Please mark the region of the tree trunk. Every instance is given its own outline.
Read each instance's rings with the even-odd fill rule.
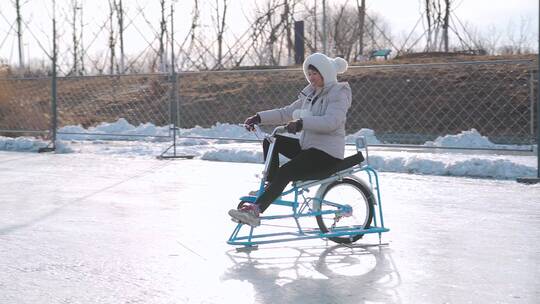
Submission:
[[[443,23],[443,31],[444,47],[444,51],[447,52],[449,51],[449,38],[448,34],[449,22],[450,9],[451,1],[449,0],[445,0],[445,13]]]
[[[425,0],[426,10],[426,16],[428,28],[427,31],[427,35],[426,50],[427,52],[431,51],[431,47],[432,41],[431,42],[432,36],[432,23],[430,7],[430,0]]]
[[[78,49],[77,32],[76,25],[77,7],[78,5],[77,0],[72,0],[71,4],[72,4],[72,32],[73,54],[73,65],[72,70],[70,74],[77,74],[78,70]]]
[[[115,0],[109,0],[109,9],[110,7],[109,20],[110,28],[109,35],[109,39],[110,59],[110,65],[109,72],[110,74],[114,74],[115,49],[114,27],[114,23],[113,19],[114,13],[114,5],[110,2]]]
[[[121,74],[125,73],[125,64],[124,45],[124,41],[123,37],[124,31],[124,20],[123,7],[122,0],[119,0],[118,3],[116,1],[115,4],[117,15],[119,31],[120,53],[120,72]]]
[[[16,0],[15,4],[17,17],[16,18],[17,27],[18,47],[19,63],[19,67],[22,68],[24,67],[23,59],[22,38],[22,27],[21,23],[22,21],[20,9],[21,8],[20,4],[20,0]]]
[[[359,0],[357,0],[358,18],[358,23],[359,31],[358,35],[359,39],[358,44],[358,52],[357,57],[362,56],[364,51],[364,39],[363,41],[364,36],[364,32],[365,12],[365,0],[361,0],[361,4],[360,5]]]
[[[85,51],[83,43],[84,24],[83,19],[83,9],[82,2],[79,8],[80,10],[80,34],[79,38],[80,52],[80,66],[79,75],[81,76],[85,74],[85,68],[84,59]]]
[[[218,45],[217,68],[222,69],[223,68],[222,64],[223,58],[223,36],[225,27],[226,19],[227,4],[227,0],[223,0],[223,13],[220,17],[219,10],[219,2],[220,1],[216,0],[216,13],[217,29],[218,37],[217,35]]]
[[[290,20],[291,20],[290,15],[291,15],[290,10],[290,8],[288,0],[284,0],[284,7],[283,18],[285,18],[285,26],[287,34],[287,57],[288,55],[287,61],[287,65],[291,65],[293,62],[293,54],[292,50],[293,46],[292,37],[291,27],[292,27]]]
[[[158,56],[160,65],[159,72],[166,72],[166,66],[165,62],[166,58],[164,52],[165,54],[165,48],[164,41],[166,29],[165,10],[165,0],[160,0],[161,12],[160,30],[159,41],[159,45]]]
[[[323,33],[323,50],[324,54],[328,55],[327,52],[327,25],[326,6],[326,0],[322,0],[323,6],[323,19],[322,23]]]
[[[314,7],[314,12],[313,17],[314,15],[314,22],[313,20],[314,26],[314,32],[313,36],[314,42],[313,44],[314,48],[313,52],[317,52],[318,48],[317,47],[318,26],[317,15],[317,2],[315,2]]]

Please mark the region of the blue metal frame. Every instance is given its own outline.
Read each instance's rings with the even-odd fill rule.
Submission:
[[[294,201],[289,201],[279,198],[271,204],[288,207],[292,208],[292,213],[268,216],[260,216],[261,223],[271,220],[290,218],[294,219],[297,227],[297,231],[261,234],[254,234],[255,228],[249,226],[238,222],[227,243],[231,245],[240,245],[246,247],[255,247],[260,244],[265,244],[309,239],[338,237],[347,236],[352,237],[361,234],[379,233],[379,244],[381,241],[381,233],[390,231],[384,225],[381,200],[379,186],[378,173],[366,162],[336,173],[329,177],[321,180],[297,182],[293,182],[290,188],[284,191],[282,195],[294,194]],[[373,222],[370,228],[365,229],[360,227],[341,227],[330,232],[325,233],[318,229],[302,229],[298,219],[302,217],[313,217],[325,214],[333,214],[350,211],[350,206],[328,201],[318,199],[317,197],[305,197],[303,194],[309,192],[309,188],[321,185],[326,185],[335,181],[347,178],[351,178],[355,180],[359,180],[354,174],[359,172],[363,172],[367,174],[371,192],[376,194],[376,198],[375,203],[378,207],[378,212],[373,209]],[[331,205],[338,208],[337,210],[321,211],[313,211],[308,209],[308,203],[314,200],[319,200],[321,204]],[[258,193],[263,193],[269,161],[265,166]],[[363,138],[359,138],[356,143],[357,150],[366,149],[366,158],[368,157],[367,146]],[[244,196],[240,198],[241,201],[251,203],[256,202],[257,196]],[[248,226],[249,232],[240,235],[243,226]],[[276,128],[270,137],[266,137],[272,139],[278,129]],[[273,140],[268,153],[272,154],[273,144]],[[378,222],[380,219],[380,226]]]

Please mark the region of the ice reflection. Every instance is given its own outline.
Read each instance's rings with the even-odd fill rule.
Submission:
[[[253,287],[257,303],[378,303],[402,303],[396,290],[401,282],[399,273],[394,264],[391,255],[391,249],[386,247],[362,245],[346,246],[340,245],[329,247],[323,246],[287,248],[279,247],[265,247],[249,253],[231,250],[227,254],[234,264],[221,276],[223,281],[233,280],[248,281]]]

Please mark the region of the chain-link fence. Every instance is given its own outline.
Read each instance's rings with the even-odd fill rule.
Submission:
[[[516,61],[474,62],[424,65],[380,65],[365,67],[352,67],[338,79],[350,82],[353,93],[353,102],[348,114],[347,131],[350,135],[362,128],[372,129],[379,140],[386,144],[421,144],[438,136],[457,133],[474,128],[494,142],[504,144],[532,144],[535,140],[536,68],[533,61]],[[173,84],[174,78],[164,74],[79,77],[58,77],[57,100],[59,134],[72,132],[64,126],[79,125],[88,129],[104,122],[114,122],[121,118],[132,124],[151,123],[157,126],[167,126],[173,123],[182,128],[190,128],[196,126],[209,127],[217,123],[241,123],[247,117],[258,111],[287,105],[296,99],[300,91],[307,83],[301,69],[280,69],[282,70],[219,71],[180,73]],[[0,79],[0,131],[47,131],[51,125],[51,79]],[[178,108],[174,102],[173,87],[177,87]],[[115,130],[108,130],[100,135],[114,135]],[[171,117],[170,110],[177,108],[177,116]],[[130,136],[141,136],[145,133],[130,132]]]
[[[58,79],[58,124],[59,128],[71,125],[79,125],[87,129],[103,122],[113,122],[124,119],[133,126],[148,123],[158,126],[167,126],[170,122],[171,83],[168,75],[158,74],[149,74],[147,75],[97,76],[81,77],[63,77]],[[111,129],[95,134],[104,135],[125,135],[118,130]],[[143,136],[147,135],[142,132],[130,132],[129,136]],[[71,134],[75,133],[64,129],[60,134]]]
[[[353,91],[353,100],[347,121],[347,133],[353,133],[362,128],[373,129],[377,137],[384,143],[411,144],[421,144],[442,135],[454,134],[474,128],[495,143],[516,144],[531,144],[534,140],[534,123],[535,85],[533,79],[536,71],[532,61],[502,61],[498,62],[476,62],[441,64],[352,67],[343,75],[339,77],[341,81],[348,81]],[[257,111],[288,105],[296,99],[300,91],[307,83],[302,71],[298,69],[291,70],[206,72],[181,74],[179,90],[180,102],[180,127],[188,128],[196,125],[207,127],[219,122],[239,123]]]
[[[17,133],[47,133],[51,126],[51,78],[32,78],[30,79],[0,79],[0,132]]]

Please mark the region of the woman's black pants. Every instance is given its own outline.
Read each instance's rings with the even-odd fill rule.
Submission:
[[[300,180],[309,180],[311,176],[321,172],[326,171],[337,164],[341,160],[331,156],[323,151],[313,148],[302,150],[298,139],[277,135],[275,139],[275,143],[267,176],[268,185],[265,191],[255,202],[258,206],[260,211],[264,212],[273,201],[279,197],[289,182]],[[271,143],[265,139],[263,142],[264,155],[265,161],[268,156],[268,151]],[[279,167],[279,153],[290,159],[290,161]]]

